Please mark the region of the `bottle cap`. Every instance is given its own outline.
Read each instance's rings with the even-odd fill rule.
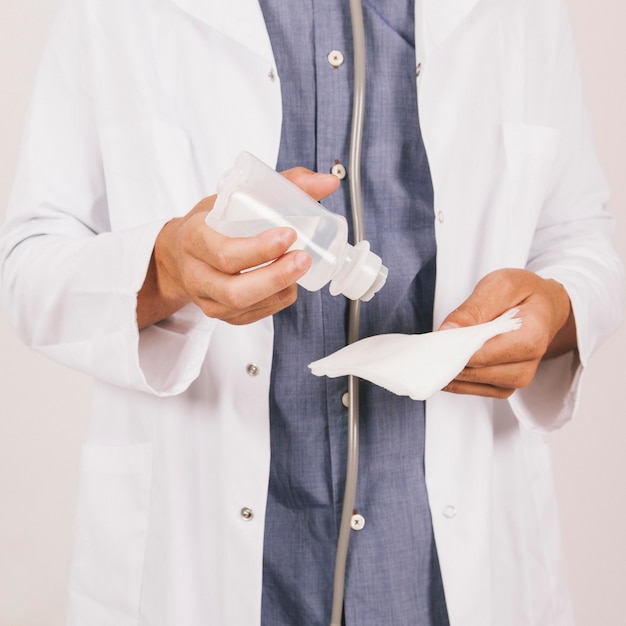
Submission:
[[[359,299],[363,301],[368,301],[382,288],[386,281],[388,273],[388,268],[382,264],[381,258],[370,250],[369,242],[361,241],[355,247],[347,243],[344,261],[339,271],[330,283],[329,290],[332,295],[342,294],[352,300]]]

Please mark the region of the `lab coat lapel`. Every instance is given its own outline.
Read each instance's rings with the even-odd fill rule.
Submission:
[[[257,54],[269,60],[274,60],[270,41],[260,6],[257,0],[228,0],[221,2],[206,0],[171,0],[184,11]]]
[[[425,59],[436,47],[440,46],[481,0],[416,0],[416,8],[417,28],[420,35],[422,49]]]

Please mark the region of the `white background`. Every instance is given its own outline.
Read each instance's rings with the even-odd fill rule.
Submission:
[[[91,380],[50,362],[20,345],[0,314],[0,626],[60,626],[64,621],[65,587],[71,548],[79,450],[89,403]],[[624,484],[626,477],[626,423],[624,410],[626,325],[600,349],[588,370],[581,409],[575,421],[551,437],[569,578],[578,626],[625,626],[626,568],[626,491]],[[626,168],[626,84],[624,30],[626,23],[626,3],[621,0],[568,0],[578,41],[588,103],[600,156],[612,186],[612,210],[618,221],[617,244],[622,258],[626,258]],[[16,163],[20,133],[40,52],[59,0],[0,0],[0,217],[4,212]]]

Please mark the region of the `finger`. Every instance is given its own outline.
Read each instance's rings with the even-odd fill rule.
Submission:
[[[462,381],[454,380],[442,390],[446,392],[465,395],[470,395],[500,399],[505,399],[509,397],[514,393],[515,389],[507,388],[502,388],[495,386],[482,384],[470,383]]]
[[[532,293],[532,286],[534,275],[524,270],[510,269],[505,269],[492,272],[479,281],[471,295],[456,309],[447,316],[441,325],[440,329],[468,326],[491,321],[509,309],[520,306]]]
[[[298,294],[297,285],[291,285],[291,286],[244,310],[236,309],[216,301],[209,299],[199,299],[195,302],[203,311],[207,316],[227,322],[234,325],[239,325],[248,324],[274,314],[289,306],[295,302]]]
[[[292,251],[282,256],[273,263],[241,274],[229,275],[205,265],[203,282],[198,291],[199,299],[206,314],[223,319],[228,319],[264,307],[286,306],[283,302],[285,296],[282,292],[292,286],[310,268],[311,258],[308,254],[301,251]]]
[[[340,183],[339,179],[332,174],[326,174],[315,172],[301,167],[298,167],[282,172],[283,176],[295,184],[308,194],[318,201],[326,197],[336,191]]]
[[[282,291],[276,294],[257,306],[245,312],[233,312],[223,320],[234,325],[245,325],[275,314],[294,303],[298,294],[297,285],[293,285]]]
[[[201,213],[206,213],[210,212],[213,208],[218,194],[214,194],[203,199],[194,206],[191,211],[188,212],[187,217]]]
[[[538,360],[542,358],[548,346],[549,337],[544,330],[542,321],[536,315],[531,306],[520,305],[518,315],[523,321],[521,327],[513,332],[500,334],[486,342],[468,361],[468,366],[475,367],[484,367],[494,365],[502,365],[512,363],[520,363]]]
[[[532,382],[539,364],[539,360],[531,360],[517,363],[510,363],[502,365],[492,365],[485,367],[467,367],[456,376],[455,380],[461,382],[492,386],[502,388],[514,389],[526,387]]]
[[[496,336],[485,343],[468,361],[467,365],[476,368],[480,368],[527,362],[541,358],[544,352],[543,343],[541,345],[531,332],[523,332],[521,328],[516,331]]]
[[[232,275],[272,261],[283,255],[296,240],[297,234],[293,229],[284,227],[270,229],[251,237],[229,237],[219,233],[203,223],[201,227],[193,230],[191,244],[192,254],[212,267],[226,274]]]

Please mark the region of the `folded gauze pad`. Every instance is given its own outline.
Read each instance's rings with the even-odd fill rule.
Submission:
[[[521,326],[521,319],[514,317],[519,310],[513,308],[491,322],[467,327],[454,328],[423,334],[386,334],[369,337],[349,345],[326,357],[308,365],[314,375],[334,378],[346,375],[352,375],[365,379],[398,395],[408,396],[415,400],[425,400],[436,391],[441,390],[462,371],[472,356],[487,340],[502,333],[517,329]]]

